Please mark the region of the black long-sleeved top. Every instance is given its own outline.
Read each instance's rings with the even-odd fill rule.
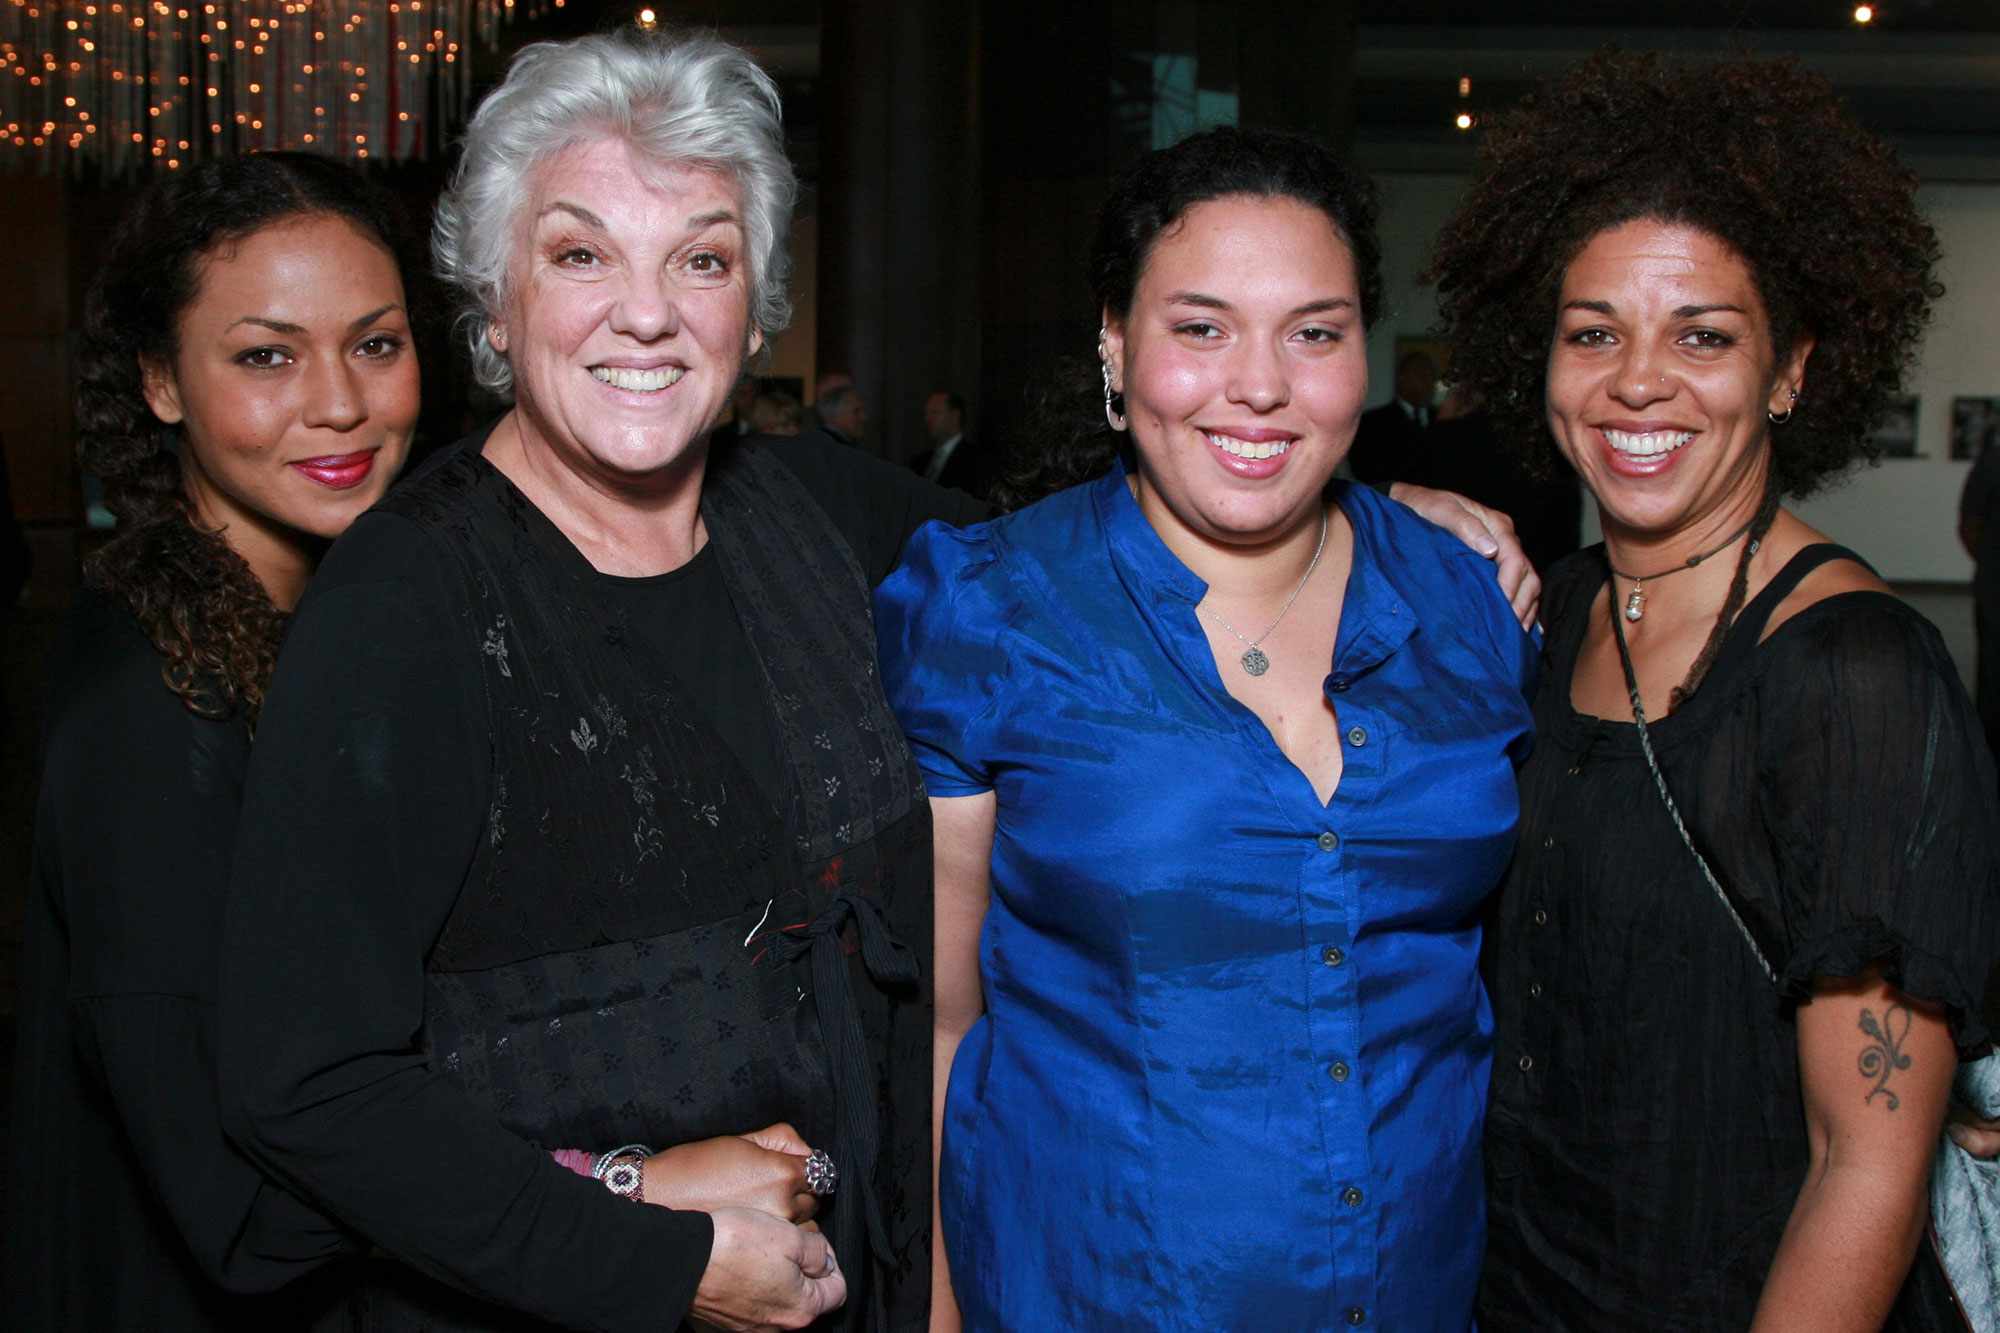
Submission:
[[[791,694],[774,698],[744,625],[761,623],[724,565],[734,527],[707,510],[712,542],[683,569],[649,580],[598,576],[479,459],[447,459],[419,502],[365,515],[329,554],[295,620],[260,724],[226,922],[220,1027],[224,1104],[233,1133],[263,1165],[396,1258],[480,1299],[445,1316],[457,1326],[502,1326],[502,1307],[580,1329],[660,1329],[683,1317],[709,1257],[708,1217],[632,1206],[552,1164],[544,1151],[594,1131],[663,1143],[712,1108],[710,1132],[753,1130],[765,1070],[733,1058],[766,1034],[699,1031],[714,996],[776,975],[740,958],[742,896],[817,811],[782,818],[767,798],[801,744]],[[811,437],[766,448],[800,480],[848,550],[813,549],[812,563],[853,561],[868,585],[886,574],[909,531],[929,517],[968,520],[981,508],[885,464]],[[484,599],[504,561],[481,564],[469,583],[448,557],[459,522],[495,551],[515,541],[593,642],[565,646]],[[651,653],[671,669],[659,697],[612,679],[579,713],[567,694],[542,715],[540,675],[572,648],[591,671]],[[685,1042],[709,1041],[683,1089],[630,1081]],[[723,862],[742,856],[742,882],[684,873],[713,832]],[[504,877],[508,856],[575,870],[538,887]],[[674,769],[683,723],[711,725],[720,743],[679,751],[703,772]],[[885,1143],[885,1174],[907,1170],[922,1128]],[[831,1135],[829,1106],[769,1103]],[[910,1235],[919,1201],[898,1198],[891,1230]],[[794,668],[809,679],[824,644],[802,639]],[[571,765],[577,786],[528,772],[536,762]],[[617,839],[564,841],[600,823],[605,805]],[[821,866],[829,886],[846,874],[839,856]],[[873,693],[872,634],[859,679]],[[850,835],[846,823],[823,831],[836,848]],[[628,925],[655,909],[674,924]],[[642,1030],[607,1037],[620,1018]]]
[[[69,646],[57,666],[38,809],[21,984],[6,1253],[8,1327],[16,1329],[266,1329],[308,1323],[326,1292],[318,1286],[265,1295],[354,1246],[338,1229],[267,1179],[224,1139],[215,1102],[212,1030],[216,930],[251,742],[243,721],[198,718],[163,681],[161,657],[123,606],[86,593],[73,616]]]

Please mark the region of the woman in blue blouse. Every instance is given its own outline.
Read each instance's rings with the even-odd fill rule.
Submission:
[[[1393,503],[1330,478],[1351,443],[1367,390],[1364,336],[1381,294],[1372,191],[1320,146],[1289,136],[1218,129],[1146,158],[1107,201],[1092,254],[1108,431],[1074,445],[1049,470],[1097,477],[990,524],[922,531],[877,597],[884,680],[925,772],[936,823],[940,1249],[933,1325],[982,1329],[1467,1328],[1483,1240],[1479,1135],[1489,1062],[1490,1013],[1477,975],[1480,909],[1511,853],[1517,810],[1513,767],[1529,743],[1533,648],[1481,558]]]

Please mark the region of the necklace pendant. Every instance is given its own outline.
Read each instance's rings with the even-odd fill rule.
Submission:
[[[1635,583],[1628,596],[1623,613],[1628,622],[1636,623],[1643,619],[1643,607],[1644,599],[1640,584]]]
[[[1270,664],[1268,657],[1257,646],[1251,645],[1240,657],[1241,664],[1246,673],[1254,677],[1260,677],[1268,671]]]

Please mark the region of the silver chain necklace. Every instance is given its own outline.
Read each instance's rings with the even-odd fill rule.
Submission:
[[[1303,577],[1274,620],[1253,640],[1246,637],[1217,612],[1211,609],[1207,614],[1246,647],[1239,660],[1246,673],[1253,677],[1261,677],[1270,669],[1270,660],[1258,645],[1277,628],[1303,591],[1313,574],[1322,555],[1328,528],[1328,515],[1323,507],[1322,522],[1317,545]]]

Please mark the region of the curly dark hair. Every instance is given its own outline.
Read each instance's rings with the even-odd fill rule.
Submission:
[[[1935,278],[1938,238],[1914,205],[1915,176],[1846,113],[1827,80],[1789,59],[1686,63],[1607,50],[1577,64],[1493,125],[1484,144],[1477,178],[1441,234],[1424,279],[1437,287],[1445,334],[1453,344],[1452,377],[1484,394],[1502,436],[1544,474],[1556,458],[1544,415],[1544,376],[1563,275],[1591,237],[1638,218],[1690,225],[1718,238],[1744,260],[1769,312],[1776,355],[1783,360],[1803,333],[1816,339],[1795,415],[1773,438],[1773,479],[1780,493],[1801,498],[1875,452],[1869,433],[1900,387],[1941,286]]]
[[[215,532],[199,526],[184,487],[180,458],[181,428],[158,421],[143,395],[141,359],[172,362],[181,316],[197,295],[203,262],[218,250],[275,224],[311,214],[337,216],[378,240],[394,255],[408,293],[416,270],[407,228],[394,199],[343,164],[306,153],[274,152],[202,162],[157,182],[144,193],[113,234],[87,296],[78,359],[79,449],[82,465],[103,482],[105,504],[118,519],[118,534],[85,563],[86,582],[126,604],[163,658],[163,679],[191,711],[206,718],[242,715],[255,724],[287,619],[240,556]]]
[[[1364,326],[1377,317],[1383,299],[1375,185],[1319,141],[1287,132],[1223,127],[1200,132],[1171,147],[1146,154],[1114,186],[1099,213],[1087,271],[1097,310],[1125,317],[1153,247],[1192,207],[1211,200],[1241,195],[1295,200],[1322,211],[1347,243],[1354,258]],[[1124,436],[1110,430],[1103,414],[1102,386],[1095,357],[1068,357],[1049,378],[1033,408],[1031,437],[1016,447],[1012,468],[995,495],[1007,509],[1103,474],[1124,446]]]

